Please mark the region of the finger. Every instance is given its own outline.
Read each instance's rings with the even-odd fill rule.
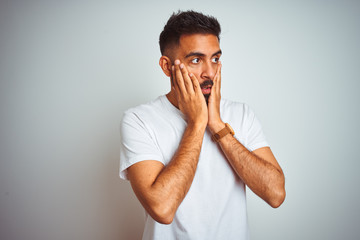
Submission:
[[[222,66],[220,61],[219,60],[218,64],[214,78],[214,83],[211,89],[210,98],[213,98],[215,95],[218,96],[220,95],[221,79],[221,68]]]
[[[222,65],[220,61],[219,62],[217,67],[217,71],[215,75],[214,82],[215,90],[220,91],[221,83],[221,71]]]
[[[192,83],[194,92],[197,92],[202,94],[199,82],[193,73],[189,73],[189,76]]]
[[[220,61],[219,60],[216,72],[214,79],[215,80],[216,78],[216,80],[220,79],[221,81],[221,71],[222,65]]]
[[[179,92],[179,88],[178,81],[176,81],[175,65],[172,65],[171,68],[171,78],[172,86],[175,91],[175,93],[178,93]]]
[[[177,84],[178,88],[180,91],[181,92],[185,92],[186,90],[184,83],[184,81],[180,68],[180,62],[179,60],[175,60],[175,81]]]
[[[171,88],[175,90],[175,84],[176,84],[174,79],[175,77],[174,69],[174,65],[172,65],[170,71],[171,69],[171,74],[170,78],[171,82]]]
[[[184,82],[184,86],[185,86],[187,91],[190,93],[194,93],[194,89],[192,81],[189,76],[189,74],[184,64],[182,63],[181,62],[180,67]]]

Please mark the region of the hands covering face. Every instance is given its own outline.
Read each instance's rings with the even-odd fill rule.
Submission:
[[[224,126],[224,124],[221,120],[220,115],[220,102],[221,96],[220,92],[221,84],[221,64],[219,61],[213,81],[213,85],[208,100],[208,105],[206,105],[206,101],[198,80],[193,73],[189,73],[185,65],[178,60],[175,60],[171,70],[172,74],[171,83],[172,81],[172,87],[175,93],[179,107],[179,108],[186,117],[188,124],[203,124],[208,125],[211,131],[217,128],[217,126]]]

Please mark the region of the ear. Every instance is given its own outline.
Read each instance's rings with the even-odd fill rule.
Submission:
[[[160,61],[159,59],[159,64],[166,76],[171,77],[171,69],[172,63],[169,57],[165,56],[161,56]]]

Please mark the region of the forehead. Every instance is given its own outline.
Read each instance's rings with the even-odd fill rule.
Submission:
[[[182,35],[179,40],[179,45],[177,50],[179,57],[181,56],[185,56],[191,52],[197,52],[205,54],[210,56],[214,53],[220,50],[219,42],[217,37],[215,35],[209,34],[193,34],[189,35]]]

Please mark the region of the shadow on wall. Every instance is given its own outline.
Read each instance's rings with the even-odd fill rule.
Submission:
[[[119,233],[119,239],[130,239],[134,240],[141,239],[144,227],[144,212],[143,208],[132,190],[131,186],[129,182],[124,180],[120,180],[119,188],[120,195],[119,202],[120,208]]]

